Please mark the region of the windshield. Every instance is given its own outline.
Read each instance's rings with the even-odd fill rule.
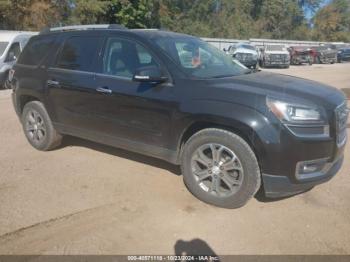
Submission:
[[[8,44],[8,42],[0,42],[0,55],[1,57],[6,48]]]
[[[234,61],[231,56],[227,55],[223,52],[211,45],[199,39],[191,37],[172,37],[170,38],[160,38],[155,41],[158,46],[165,51],[168,56],[186,73],[191,76],[201,78],[216,78],[240,75],[251,71],[242,65]]]
[[[270,45],[266,47],[266,50],[269,51],[284,51],[286,50],[285,46],[281,45]]]
[[[240,45],[240,47],[251,50],[254,50],[255,52],[255,47],[251,46],[252,45],[248,45],[242,44],[244,45]]]

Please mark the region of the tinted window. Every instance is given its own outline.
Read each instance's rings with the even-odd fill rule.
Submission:
[[[11,61],[15,58],[17,59],[21,51],[20,49],[20,45],[17,41],[16,43],[13,43],[7,53],[6,61],[7,59],[7,61]],[[14,57],[10,57],[13,56],[14,56]]]
[[[252,45],[247,45],[243,44],[242,46],[241,44],[241,47],[246,49],[255,50],[255,47],[251,46]]]
[[[135,42],[127,40],[116,38],[109,38],[107,41],[105,50],[103,58],[103,66],[102,73],[110,75],[118,76],[123,77],[132,78],[138,68],[146,66],[157,65],[152,55],[142,46]]]
[[[282,45],[268,45],[267,47],[266,45],[266,50],[269,51],[286,51],[286,47]]]
[[[0,57],[2,55],[6,48],[8,44],[8,42],[0,42]]]
[[[49,52],[53,44],[53,39],[43,38],[32,38],[26,46],[23,51],[19,58],[18,62],[19,64],[32,65],[39,65],[44,59]]]
[[[239,75],[243,74],[249,70],[234,61],[231,56],[228,55],[209,44],[199,39],[191,37],[174,37],[170,38],[158,38],[155,42],[168,56],[172,58],[174,62],[178,64],[182,70],[193,77],[204,78],[215,78]]]
[[[57,61],[56,66],[60,68],[83,71],[91,71],[91,66],[97,50],[98,46],[99,38],[97,37],[73,37],[66,40]]]

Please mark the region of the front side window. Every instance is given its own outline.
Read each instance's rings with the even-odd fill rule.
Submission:
[[[155,60],[149,51],[139,44],[130,40],[122,39],[113,37],[108,39],[107,41],[103,58],[103,66],[102,73],[104,74],[116,76],[121,77],[132,78],[138,68],[149,66],[158,66]]]
[[[228,55],[207,43],[199,39],[191,37],[181,37],[175,38],[160,38],[155,40],[156,45],[162,49],[176,64],[178,64],[183,71],[193,77],[204,78],[216,78],[240,75],[246,73],[248,69],[234,61],[231,56]]]
[[[94,59],[97,49],[98,49],[99,39],[98,37],[87,37],[81,36],[83,37],[72,37],[65,41],[64,45],[58,58],[56,65],[56,67],[65,69],[90,72],[92,67],[92,63]]]
[[[16,42],[12,44],[8,52],[7,53],[6,61],[13,61],[17,59],[20,54],[21,50],[20,49],[20,44],[17,42]]]

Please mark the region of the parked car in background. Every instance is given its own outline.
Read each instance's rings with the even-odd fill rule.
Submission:
[[[311,65],[312,65],[313,61],[313,52],[311,48],[310,47],[300,46],[292,46],[288,48],[288,49],[290,53],[290,63],[294,65],[300,65],[305,63]]]
[[[247,43],[238,43],[238,44],[230,46],[227,50],[225,50],[227,54],[231,55],[232,57],[236,59],[242,64],[249,68],[256,68],[258,64],[258,53],[255,46],[251,45]]]
[[[316,46],[312,47],[312,49],[314,52],[314,60],[313,62],[318,64],[325,63],[330,63],[332,64],[337,62],[337,56],[338,52],[336,49],[332,49],[331,46],[327,45],[324,45],[320,46]]]
[[[290,64],[290,54],[285,45],[272,44],[268,44],[263,47],[261,55],[261,66],[264,67],[278,67],[289,68]]]
[[[337,57],[337,62],[340,63],[344,61],[350,61],[350,47],[349,47],[342,49],[338,50]]]
[[[19,55],[28,41],[30,37],[36,34],[31,32],[9,31],[0,31],[0,88],[4,88],[8,75],[9,71],[12,67],[16,61]]]
[[[225,208],[236,208],[243,205],[256,194],[262,184],[267,197],[278,197],[292,195],[309,189],[334,177],[342,166],[347,135],[346,123],[348,114],[345,95],[339,90],[316,82],[285,75],[249,70],[213,46],[195,37],[161,30],[131,30],[114,26],[90,25],[47,30],[31,39],[13,68],[11,81],[13,105],[22,125],[24,134],[31,145],[38,150],[47,151],[59,146],[63,135],[71,135],[159,158],[182,166],[183,179],[189,190],[202,201]],[[279,55],[278,60],[273,57],[268,60],[286,63],[288,56],[275,46],[268,54]],[[140,182],[146,176],[139,176]]]

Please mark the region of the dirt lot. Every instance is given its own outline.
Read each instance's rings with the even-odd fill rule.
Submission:
[[[346,150],[346,160],[341,172],[331,181],[303,194],[289,198],[276,201],[268,201],[262,197],[254,198],[245,207],[234,210],[227,210],[209,206],[197,200],[188,192],[183,183],[177,167],[158,160],[74,138],[66,138],[62,147],[54,151],[45,153],[34,150],[26,141],[11,104],[9,91],[0,91],[0,254],[172,254],[184,251],[207,252],[211,249],[218,254],[350,254],[350,145]],[[334,85],[339,88],[350,88],[350,63],[347,64],[302,66],[288,69],[275,69],[270,71],[303,77]]]

